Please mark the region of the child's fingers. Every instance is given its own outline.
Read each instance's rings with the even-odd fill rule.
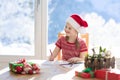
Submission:
[[[53,61],[54,59],[52,55],[49,57],[49,61]]]
[[[77,59],[75,58],[70,58],[68,61],[68,62],[73,63],[77,63]]]

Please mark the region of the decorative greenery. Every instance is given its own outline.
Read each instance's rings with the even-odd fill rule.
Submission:
[[[92,49],[93,53],[93,55],[89,55],[89,53],[85,58],[85,67],[88,68],[92,68],[92,70],[95,70],[105,68],[111,68],[109,67],[114,68],[115,66],[115,57],[113,57],[115,56],[111,57],[111,51],[107,50],[105,49],[107,48],[102,48],[100,45],[99,49],[99,53],[96,53],[96,52],[94,48]]]

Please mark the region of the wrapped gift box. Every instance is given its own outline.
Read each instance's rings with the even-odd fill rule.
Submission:
[[[106,70],[108,69],[99,69],[101,70],[96,70],[95,73],[95,77],[103,80],[120,80],[120,70],[116,69]]]
[[[98,78],[105,80],[106,76],[106,71],[108,70],[104,69],[99,69],[101,70],[96,70],[95,73],[95,77]]]
[[[81,77],[84,78],[91,78],[91,74],[89,73],[81,72],[75,71],[75,76]]]
[[[106,76],[107,80],[120,80],[120,70],[116,69],[114,69],[112,70],[107,73],[106,72]]]

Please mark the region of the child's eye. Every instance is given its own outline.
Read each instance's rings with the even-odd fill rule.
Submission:
[[[71,28],[68,29],[71,30]]]
[[[71,30],[71,27],[69,27],[66,26],[64,27],[68,29]]]
[[[67,26],[64,27],[67,28]]]
[[[66,25],[65,28],[68,28]]]

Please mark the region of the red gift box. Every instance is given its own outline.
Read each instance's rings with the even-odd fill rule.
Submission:
[[[103,80],[120,80],[120,70],[116,69],[106,70],[108,69],[99,69],[101,70],[96,70],[95,73],[95,77]]]
[[[81,72],[75,71],[75,76],[81,77],[84,78],[91,78],[91,74],[89,73]]]
[[[116,69],[111,70],[110,72],[106,73],[106,76],[107,80],[120,80],[120,70]]]
[[[95,77],[101,79],[105,80],[106,76],[106,71],[109,71],[105,69],[99,69],[101,70],[96,70],[95,73]]]

